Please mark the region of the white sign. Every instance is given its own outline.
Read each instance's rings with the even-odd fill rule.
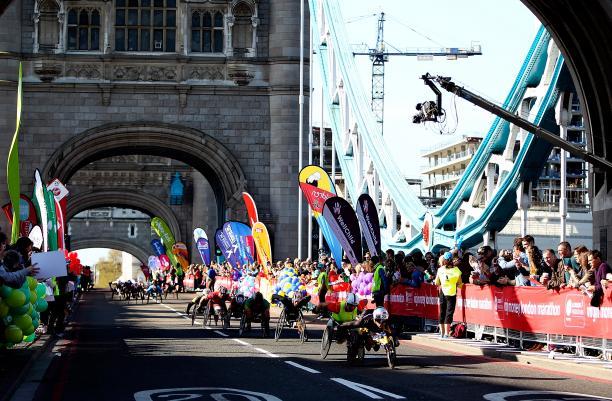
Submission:
[[[54,196],[57,201],[60,201],[69,194],[69,192],[63,183],[56,178],[48,184],[47,189],[52,192]]]
[[[45,252],[37,253],[33,253],[31,258],[32,264],[38,264],[39,272],[35,277],[38,279],[67,276],[67,271],[66,262],[63,249],[58,251]]]

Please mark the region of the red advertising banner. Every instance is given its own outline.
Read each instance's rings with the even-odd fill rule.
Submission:
[[[612,288],[606,288],[603,303],[598,307],[590,306],[590,298],[576,289],[565,289],[558,291],[547,290],[543,287],[508,287],[480,286],[465,284],[458,295],[454,320],[527,332],[558,334],[612,339]],[[386,299],[386,305],[391,315],[412,316],[435,320],[439,319],[439,310],[438,287],[424,283],[420,288],[414,288],[403,285],[394,285]],[[348,289],[343,283],[335,286],[326,296],[326,302],[336,302],[345,299]],[[268,300],[277,280],[257,277],[256,286]],[[216,289],[221,285],[231,288],[235,285],[229,277],[218,277],[215,284]],[[318,304],[314,283],[306,284],[308,294],[313,295],[311,303]],[[375,308],[370,298],[368,308]]]
[[[548,290],[543,287],[504,287],[464,285],[458,297],[454,320],[499,327],[528,332],[573,335],[600,338],[610,338],[612,331],[612,288],[606,289],[603,304],[599,307],[590,307],[590,298],[575,289],[565,289],[558,292]],[[390,296],[386,299],[390,314],[420,317],[437,320],[439,316],[438,307],[438,291],[436,286],[424,284],[417,289],[401,285],[392,287]]]

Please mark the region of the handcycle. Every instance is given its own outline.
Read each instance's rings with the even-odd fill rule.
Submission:
[[[350,323],[351,326],[347,334],[347,363],[352,364],[364,361],[366,350],[374,349],[376,351],[381,348],[385,349],[387,364],[391,369],[395,368],[397,360],[396,345],[396,339],[392,336],[391,331],[387,323],[389,318],[388,312],[382,308],[382,311],[375,310],[373,314],[367,312],[362,315],[357,325],[353,322]],[[324,360],[328,354],[335,335],[340,324],[330,318],[324,332],[321,345],[321,355]]]
[[[157,302],[163,303],[163,291],[160,286],[155,285],[151,285],[145,292],[146,300],[147,304],[149,303],[151,298],[152,298]]]
[[[308,338],[306,324],[302,310],[306,308],[311,297],[309,296],[300,299],[297,304],[294,305],[292,300],[286,297],[273,297],[273,301],[275,300],[280,301],[283,306],[275,330],[275,341],[279,340],[283,330],[285,327],[290,328],[295,327],[299,334],[300,343],[304,343]]]
[[[215,321],[215,325],[217,325],[219,318],[221,321],[223,330],[227,330],[230,325],[230,320],[231,316],[228,312],[227,308],[222,308],[221,305],[215,304],[209,300],[208,300],[203,313],[203,325],[204,327],[208,325],[212,316]]]
[[[396,354],[394,340],[387,332],[372,332],[367,327],[363,327],[351,325],[350,329],[347,326],[346,342],[347,348],[346,355],[347,361],[350,365],[365,360],[366,347],[369,350],[373,345],[375,349],[381,346],[385,348],[389,367],[394,368],[396,361]],[[322,360],[328,356],[332,343],[337,340],[338,327],[342,325],[330,317],[327,323],[322,336],[320,353]]]
[[[263,312],[253,313],[253,317],[250,323],[260,323],[263,331],[263,337],[269,332],[269,320],[267,324],[263,317]],[[243,312],[241,317],[239,329],[238,336],[241,337],[251,328],[248,327],[247,316],[245,312]]]

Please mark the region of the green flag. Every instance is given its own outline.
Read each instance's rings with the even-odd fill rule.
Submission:
[[[20,230],[20,176],[19,167],[18,136],[21,118],[22,100],[22,66],[20,62],[19,69],[19,74],[17,96],[17,109],[16,126],[15,131],[9,152],[7,163],[7,174],[8,190],[13,212],[13,220],[11,236],[11,242],[13,243],[18,239]]]

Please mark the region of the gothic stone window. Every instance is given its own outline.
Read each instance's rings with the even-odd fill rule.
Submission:
[[[98,10],[76,9],[72,9],[68,11],[67,32],[67,50],[100,50],[100,14]]]
[[[38,38],[39,49],[42,51],[52,51],[56,49],[59,42],[59,23],[58,19],[59,5],[55,0],[40,0],[38,4],[39,15]]]
[[[232,46],[235,55],[240,55],[248,53],[248,48],[252,48],[252,37],[253,33],[252,18],[252,12],[250,7],[246,3],[240,3],[234,8],[233,13],[235,19],[232,31]]]
[[[224,50],[224,33],[223,29],[224,25],[223,13],[217,11],[195,10],[192,13],[191,36],[191,51],[203,53],[222,53]]]
[[[121,51],[175,52],[176,22],[176,0],[116,0],[115,19],[115,51]]]

